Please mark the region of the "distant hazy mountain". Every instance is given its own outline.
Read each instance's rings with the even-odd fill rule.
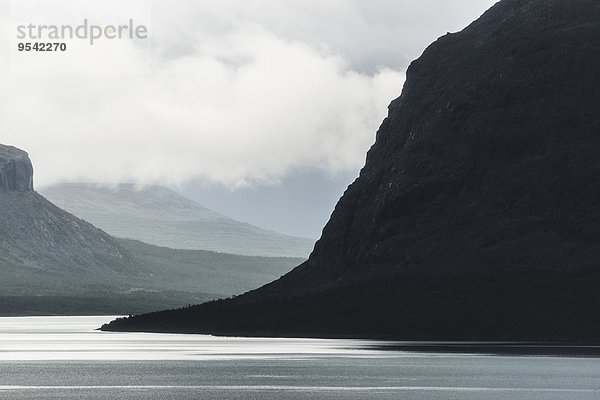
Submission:
[[[116,239],[85,221],[59,208],[33,190],[33,169],[27,153],[13,147],[0,145],[0,314],[115,313],[133,313],[160,308],[164,309],[241,293],[261,285],[291,270],[303,259],[252,257],[216,253],[207,251],[177,250],[158,247],[130,240]],[[192,212],[180,209],[171,214]]]
[[[600,342],[600,0],[502,0],[464,31],[439,38],[410,66],[402,96],[392,103],[360,175],[341,198],[309,260],[279,280],[235,299],[210,303],[183,310],[141,316],[113,323],[105,329],[180,332],[237,335],[360,337],[429,340],[537,341]]]
[[[186,198],[174,191],[161,186],[146,186],[140,187],[130,184],[120,184],[116,186],[103,186],[88,184],[59,184],[41,189],[42,194],[60,207],[90,222],[116,237],[133,239],[160,246],[183,249],[207,250],[226,253],[255,256],[294,257],[308,258],[315,242],[310,239],[288,236],[236,221],[212,211]]]
[[[237,295],[258,287],[285,274],[301,263],[304,259],[296,258],[285,258],[235,255],[201,250],[185,250],[160,247],[129,239],[116,239],[119,243],[139,265],[139,271],[143,277],[131,282],[140,282],[144,287],[176,291],[217,294],[221,297]]]

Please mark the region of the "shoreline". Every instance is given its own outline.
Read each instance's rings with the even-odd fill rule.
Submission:
[[[369,345],[364,347],[365,350],[396,351],[419,353],[442,354],[466,354],[487,355],[510,356],[528,356],[571,357],[600,358],[600,345],[592,344],[578,344],[531,342],[399,342],[397,343],[386,343]]]

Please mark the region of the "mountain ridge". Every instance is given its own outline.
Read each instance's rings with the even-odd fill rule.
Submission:
[[[172,250],[134,241],[115,238],[100,229],[56,206],[35,191],[33,185],[33,167],[27,153],[14,147],[0,145],[0,288],[1,294],[0,315],[41,315],[66,313],[85,314],[93,313],[126,314],[148,311],[159,308],[171,308],[222,297],[232,296],[259,286],[282,275],[301,262],[301,258],[280,258],[250,257],[197,250]]]
[[[80,183],[49,185],[40,191],[54,203],[103,229],[114,236],[139,240],[150,244],[178,249],[203,250],[252,256],[293,257],[307,258],[313,247],[314,241],[310,239],[295,237],[256,227],[247,223],[239,222],[210,210],[172,190],[159,185],[142,186],[133,184],[103,185]]]
[[[600,76],[596,73],[600,55],[600,3],[590,0],[502,0],[463,31],[438,38],[409,68],[401,97],[393,101],[359,177],[344,193],[308,261],[280,279],[237,298],[171,312],[143,315],[109,324],[103,329],[259,336],[363,337],[424,340],[516,340],[596,342],[600,339],[600,269],[600,213],[597,208],[600,192],[599,132]]]

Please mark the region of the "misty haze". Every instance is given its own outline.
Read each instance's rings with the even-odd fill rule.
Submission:
[[[600,397],[600,161],[600,74],[600,3],[596,0],[258,0],[252,1],[0,0],[0,163],[0,399],[499,399],[593,400]],[[28,25],[48,34],[55,26],[88,28],[86,38],[26,35]],[[120,25],[144,34],[111,36]]]

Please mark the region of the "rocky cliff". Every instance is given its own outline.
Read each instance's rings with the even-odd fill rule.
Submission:
[[[12,294],[33,293],[40,294],[53,292],[66,293],[83,293],[95,285],[108,285],[108,277],[115,278],[136,275],[137,264],[128,253],[110,236],[86,222],[58,208],[34,191],[33,186],[33,167],[28,155],[25,151],[10,146],[0,145],[0,275],[3,295]]]
[[[248,257],[204,251],[187,251],[162,248],[135,241],[116,239],[98,228],[58,207],[33,190],[33,170],[26,152],[0,144],[0,315],[47,314],[121,314],[177,307],[219,297],[225,297],[255,288],[289,271],[304,259]],[[139,194],[127,204],[135,209],[155,200],[156,196],[144,197]],[[179,216],[186,211],[197,216],[197,208],[179,210]],[[171,207],[164,213],[175,213]],[[162,212],[157,205],[155,212]]]
[[[231,301],[207,304],[188,310],[142,316],[113,323],[106,329],[121,329],[288,336],[378,337],[405,339],[562,340],[600,341],[600,158],[600,3],[595,0],[502,0],[462,32],[444,36],[430,46],[408,69],[404,91],[391,105],[360,175],[340,200],[309,260],[280,280]]]
[[[600,148],[599,75],[597,68],[600,57],[600,3],[592,0],[503,0],[461,33],[445,35],[433,44],[410,66],[402,96],[390,104],[388,116],[378,131],[376,143],[369,152],[366,165],[340,201],[302,274],[319,276],[325,271],[334,278],[355,279],[376,269],[401,274],[455,274],[470,271],[498,271],[509,273],[517,270],[579,268],[597,263],[596,243],[600,243],[600,210],[595,206],[600,198]],[[316,278],[313,283],[317,287],[331,282]]]
[[[32,164],[27,153],[14,147],[10,146],[0,145],[0,191],[18,191],[20,192],[33,191],[33,169]]]

